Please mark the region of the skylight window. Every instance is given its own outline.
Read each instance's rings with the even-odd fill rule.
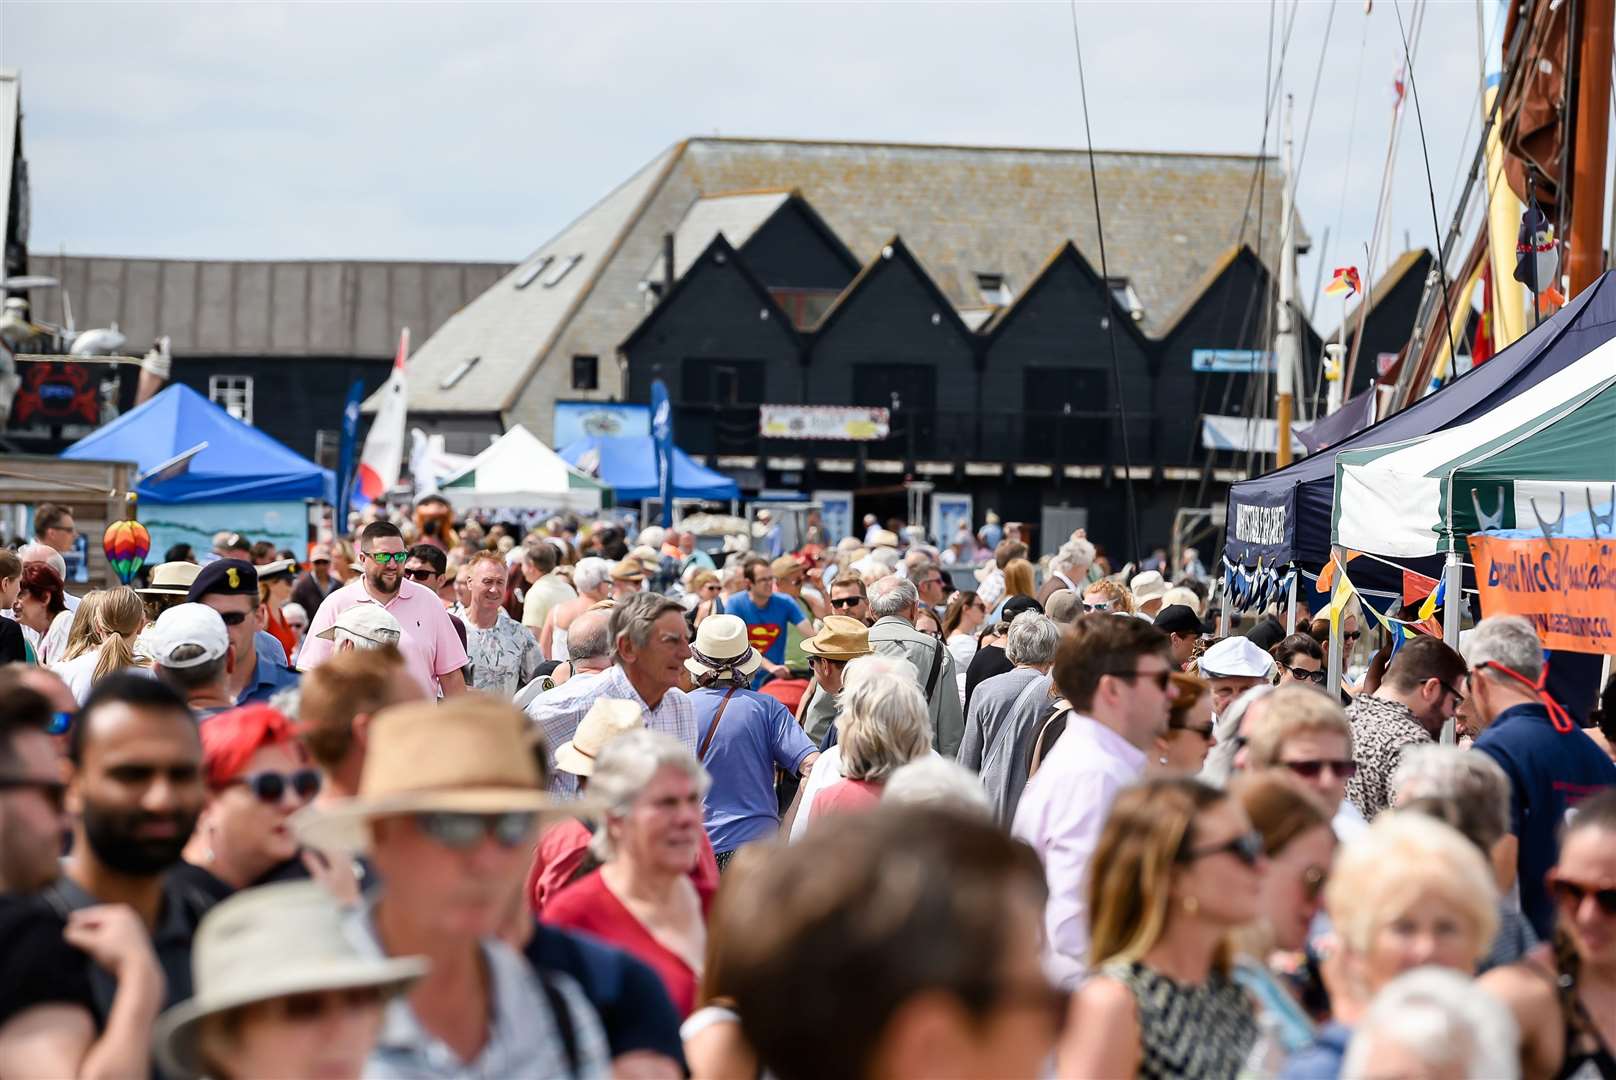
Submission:
[[[473,356],[463,361],[458,365],[445,377],[439,382],[440,390],[449,390],[465,377],[480,360],[480,356]]]
[[[997,272],[977,272],[975,276],[978,288],[984,302],[993,306],[1007,305],[1012,302],[1013,296],[1004,274]]]
[[[553,256],[544,255],[536,257],[520,270],[514,282],[515,288],[520,289],[527,288],[554,260]]]
[[[583,258],[583,254],[576,254],[567,257],[561,261],[554,271],[543,283],[546,288],[552,287],[558,284]]]
[[[1107,285],[1117,304],[1129,312],[1131,318],[1137,322],[1142,321],[1144,317],[1142,302],[1127,277],[1112,277],[1107,279]]]

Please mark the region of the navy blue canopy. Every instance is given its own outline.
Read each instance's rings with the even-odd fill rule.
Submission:
[[[60,456],[65,459],[133,462],[142,473],[206,441],[207,447],[190,460],[189,468],[165,480],[154,476],[134,486],[142,501],[173,503],[285,501],[313,498],[334,501],[334,474],[307,460],[268,435],[242,422],[186,385],[176,384],[68,447]]]
[[[610,486],[619,502],[658,498],[660,493],[655,447],[651,435],[610,437],[587,436],[562,447],[558,452],[566,462]],[[721,501],[739,499],[739,488],[732,479],[698,464],[676,446],[673,450],[673,484],[675,497]]]
[[[1366,448],[1429,434],[1475,419],[1578,360],[1616,335],[1616,271],[1605,273],[1556,314],[1484,363],[1401,411],[1292,465],[1233,485],[1229,493],[1224,554],[1233,563],[1252,568],[1260,557],[1265,567],[1295,563],[1315,569],[1329,560],[1336,455],[1342,450]]]

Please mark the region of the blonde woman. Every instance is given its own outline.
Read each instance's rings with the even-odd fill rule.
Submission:
[[[146,666],[148,661],[136,654],[136,639],[146,624],[144,601],[129,587],[121,587],[85,598],[75,619],[75,631],[80,620],[88,620],[90,626],[76,653],[70,648],[69,659],[53,666],[53,670],[61,677],[80,703],[85,700],[95,682],[109,674],[129,667]]]
[[[1342,846],[1330,873],[1324,901],[1334,929],[1334,948],[1327,948],[1323,971],[1334,1014],[1312,1045],[1291,1057],[1283,1076],[1336,1076],[1351,1035],[1375,995],[1400,974],[1430,964],[1472,976],[1496,934],[1498,891],[1486,860],[1471,842],[1450,826],[1417,813],[1398,811],[1381,814],[1368,829]]]
[[[1238,1074],[1258,1035],[1251,1001],[1231,976],[1229,935],[1257,918],[1267,865],[1263,842],[1238,800],[1193,779],[1158,778],[1123,791],[1115,801],[1096,847],[1089,889],[1093,975],[1072,1002],[1071,1022],[1058,1053],[1058,1073],[1064,1077],[1160,1077],[1233,1078]]]
[[[85,594],[73,612],[61,654],[52,660],[51,667],[80,657],[95,650],[101,642],[101,631],[96,615],[102,597],[106,594],[106,590],[91,590]]]

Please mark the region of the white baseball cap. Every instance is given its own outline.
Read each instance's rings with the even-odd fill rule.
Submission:
[[[1273,658],[1248,638],[1241,636],[1233,636],[1223,639],[1212,646],[1200,657],[1199,668],[1203,677],[1233,677],[1266,678],[1273,669]]]
[[[325,640],[340,641],[337,631],[341,630],[374,646],[397,645],[402,635],[402,626],[391,614],[379,605],[371,603],[358,603],[346,609],[336,617],[333,625],[323,630],[316,636]]]
[[[224,621],[217,611],[203,603],[182,603],[163,611],[153,625],[149,640],[152,659],[158,666],[175,669],[185,669],[211,662],[225,655],[229,647],[229,637]],[[183,646],[196,646],[202,651],[193,657],[177,658],[173,654]]]

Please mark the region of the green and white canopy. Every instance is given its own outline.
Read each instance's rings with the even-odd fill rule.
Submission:
[[[1548,522],[1559,516],[1563,494],[1568,514],[1587,510],[1590,497],[1594,511],[1607,512],[1616,480],[1616,340],[1609,341],[1555,374],[1469,423],[1422,437],[1337,455],[1332,542],[1352,550],[1391,557],[1429,556],[1461,547],[1465,536],[1487,525],[1503,528],[1534,525],[1534,510]]]
[[[466,467],[440,484],[439,492],[458,509],[483,508],[518,508],[595,511],[610,503],[610,487],[573,468],[520,424],[515,426],[475,457]]]

